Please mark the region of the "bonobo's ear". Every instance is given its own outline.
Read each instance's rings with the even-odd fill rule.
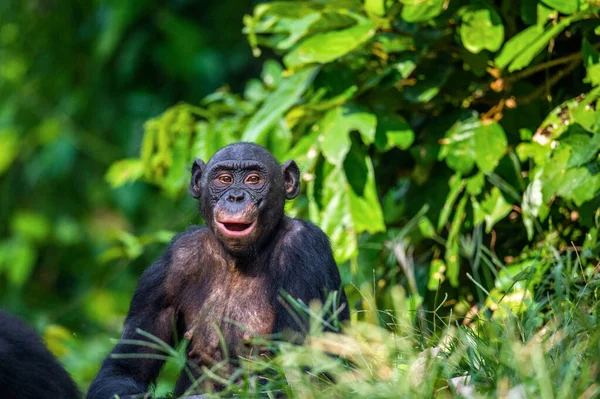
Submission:
[[[198,200],[201,196],[200,180],[204,171],[205,167],[205,163],[200,159],[196,158],[192,166],[191,173],[191,181],[189,191],[192,197]]]
[[[285,192],[286,199],[290,200],[294,198],[299,194],[300,188],[300,172],[298,167],[294,160],[287,160],[282,166],[282,170],[284,178]]]

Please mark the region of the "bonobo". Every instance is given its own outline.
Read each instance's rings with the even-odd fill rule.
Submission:
[[[223,148],[214,155],[206,165],[199,159],[193,163],[189,191],[201,204],[201,211],[208,227],[191,227],[185,232],[174,237],[165,253],[143,273],[133,297],[122,335],[122,340],[149,340],[135,331],[141,329],[173,346],[182,338],[189,340],[186,350],[192,373],[182,372],[175,388],[175,395],[197,394],[222,388],[208,378],[203,379],[192,393],[188,390],[194,381],[202,376],[201,368],[205,367],[226,378],[233,372],[238,358],[256,353],[248,341],[255,336],[303,337],[308,327],[307,317],[283,299],[285,293],[295,300],[308,304],[314,299],[326,303],[327,294],[339,292],[338,301],[329,301],[327,312],[342,321],[349,318],[348,304],[327,236],[316,225],[284,216],[284,200],[295,198],[299,192],[299,169],[293,160],[280,165],[264,147],[248,143],[236,143]],[[126,398],[132,395],[143,396],[154,381],[163,363],[155,349],[127,341],[117,344],[112,353],[128,356],[108,356],[88,392],[88,399]]]
[[[76,399],[81,397],[76,386],[69,375],[46,347],[35,331],[20,320],[0,311],[0,397],[4,399]]]

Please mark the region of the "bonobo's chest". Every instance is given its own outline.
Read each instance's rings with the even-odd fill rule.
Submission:
[[[188,356],[197,363],[214,363],[224,359],[224,353],[234,356],[239,355],[248,355],[251,348],[248,341],[257,336],[266,336],[272,333],[274,321],[274,314],[267,277],[259,274],[245,274],[231,268],[216,271],[189,285],[186,290],[186,303],[182,306],[185,329],[184,337],[190,341]]]
[[[178,310],[179,326],[184,329],[181,333],[189,341],[188,356],[195,364],[208,364],[222,361],[226,352],[232,359],[239,355],[247,355],[252,349],[247,343],[252,337],[271,335],[275,319],[272,298],[274,279],[273,272],[267,268],[269,260],[256,261],[252,264],[242,266],[234,262],[217,243],[207,229],[201,229],[180,238],[172,254],[171,273],[165,284],[166,291],[178,300],[175,306]]]

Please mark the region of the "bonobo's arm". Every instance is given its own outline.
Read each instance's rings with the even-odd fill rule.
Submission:
[[[282,248],[280,269],[282,273],[278,281],[279,291],[284,291],[296,300],[300,299],[307,305],[314,299],[318,300],[325,305],[329,292],[338,291],[337,302],[331,307],[326,310],[325,318],[336,312],[338,320],[342,321],[350,319],[347,299],[341,283],[339,272],[333,256],[330,244],[327,235],[313,224],[305,221],[292,220],[296,227],[284,238],[285,244]],[[308,315],[304,312],[290,312],[292,305],[280,297],[275,300],[276,314],[274,332],[281,332],[288,329],[304,333],[308,332]],[[327,325],[325,330],[332,330]]]
[[[175,313],[173,304],[164,289],[164,284],[171,260],[170,248],[162,257],[143,273],[133,297],[125,324],[121,339],[149,341],[147,338],[137,333],[135,329],[140,329],[157,337],[172,346],[174,341],[173,328]],[[156,378],[164,361],[150,358],[149,354],[165,355],[159,351],[144,346],[119,343],[105,360],[98,374],[89,389],[86,399],[112,399],[117,395],[122,399],[129,398],[130,394],[141,398]],[[112,354],[123,354],[134,355],[129,358],[113,358]]]

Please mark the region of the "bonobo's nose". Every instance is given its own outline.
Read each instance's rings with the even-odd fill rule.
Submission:
[[[233,190],[228,193],[227,197],[227,201],[230,202],[239,202],[244,201],[245,197],[245,195],[243,191],[235,190]]]

